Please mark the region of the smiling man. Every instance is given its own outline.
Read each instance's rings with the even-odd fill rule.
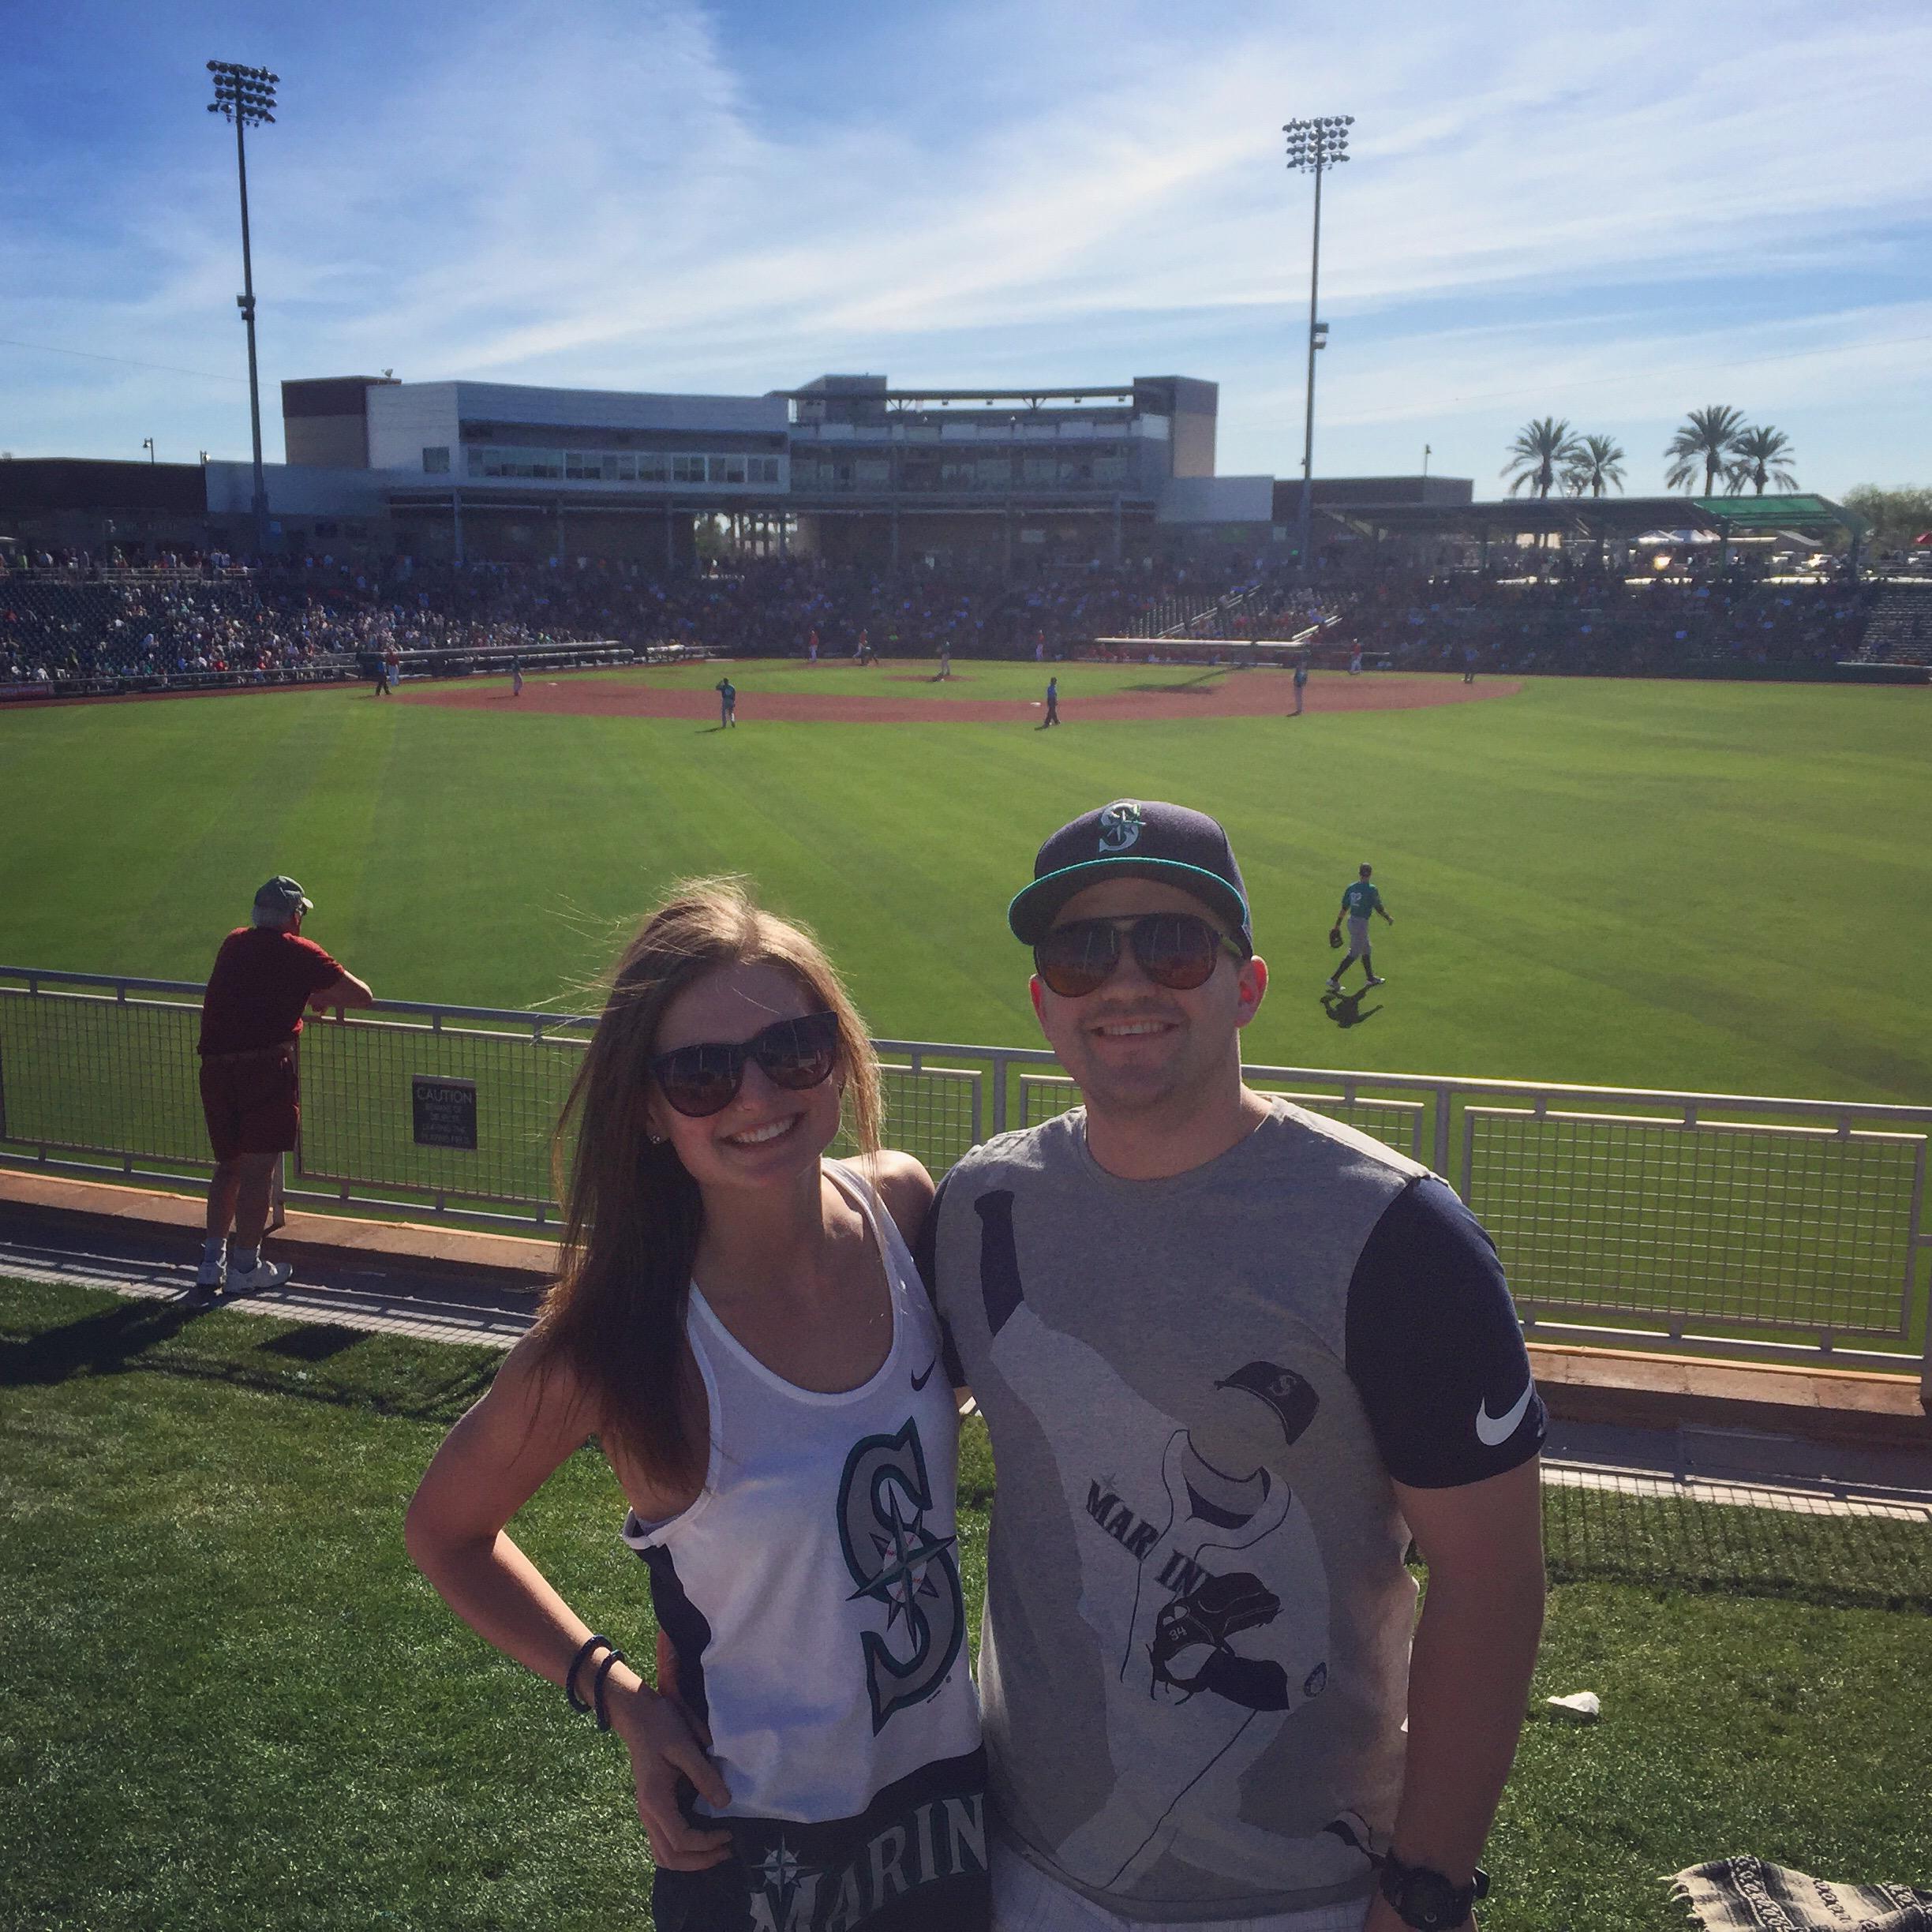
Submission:
[[[1121,800],[1081,816],[1046,841],[1009,923],[1035,954],[1035,1011],[1085,1105],[972,1151],[944,1182],[922,1245],[957,1383],[972,1386],[990,1429],[999,1481],[990,1548],[981,1686],[1001,1858],[993,1874],[998,1927],[1241,1927],[1241,1932],[1374,1932],[1463,1924],[1484,1885],[1476,1865],[1513,1756],[1541,1627],[1543,1591],[1537,1464],[1544,1417],[1494,1247],[1444,1183],[1376,1140],[1245,1085],[1239,1039],[1267,989],[1242,880],[1226,833],[1211,818],[1172,804]],[[1412,1537],[1429,1567],[1423,1616],[1403,1559]]]

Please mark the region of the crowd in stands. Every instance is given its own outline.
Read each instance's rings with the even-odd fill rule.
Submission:
[[[1324,651],[1361,649],[1370,662],[1450,671],[1660,675],[1701,666],[1831,662],[1855,655],[1873,593],[1851,582],[1770,582],[1702,560],[1690,573],[1638,582],[1541,558],[1543,574],[1526,579],[1520,552],[1485,573],[1395,574],[1309,587],[1266,559],[1231,558],[1219,568],[1085,567],[1010,578],[1002,571],[909,571],[893,575],[801,559],[717,563],[673,575],[621,563],[429,565],[397,559],[380,567],[314,553],[249,566],[220,552],[168,552],[137,567],[120,556],[39,552],[0,575],[0,685],[73,690],[350,676],[384,653],[522,655],[597,641],[634,652],[696,646],[743,656],[803,655],[815,641],[823,657],[1060,657],[1102,637],[1144,638],[1154,654],[1172,612],[1186,612],[1193,633],[1239,640],[1282,639],[1316,631]]]
[[[1765,581],[1752,574],[1714,570],[1705,575],[1641,582],[1591,574],[1522,581],[1478,575],[1372,583],[1356,592],[1341,628],[1373,660],[1410,668],[1546,674],[1652,676],[1720,672],[1758,665],[1830,665],[1855,656],[1874,593],[1868,586]]]
[[[1916,584],[1894,582],[1880,589],[1864,636],[1863,660],[1874,664],[1932,665],[1932,583]]]
[[[879,656],[1060,656],[1070,644],[1136,621],[1176,579],[1163,573],[1090,571],[1009,583],[1001,572],[880,574],[801,560],[758,560],[661,577],[629,564],[362,567],[322,554],[238,569],[228,556],[170,554],[140,569],[119,560],[41,555],[0,578],[0,683],[91,686],[107,679],[150,683],[346,674],[351,661],[388,653],[536,653],[559,645],[601,640],[641,653],[667,646],[704,646],[747,656],[804,654],[815,638],[825,657],[856,655],[863,642]]]

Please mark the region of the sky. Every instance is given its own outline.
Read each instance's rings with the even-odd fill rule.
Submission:
[[[1301,474],[1312,182],[1283,164],[1284,121],[1353,114],[1351,156],[1324,178],[1316,474],[1413,474],[1461,476],[1493,496],[1511,437],[1534,416],[1616,439],[1631,494],[1662,489],[1664,443],[1687,409],[1721,402],[1788,434],[1803,488],[1932,482],[1932,5],[1926,0],[1368,0],[1354,6],[1128,0],[691,4],[689,0],[439,0],[302,7],[157,0],[0,1],[0,450],[17,455],[246,457],[249,440],[234,139],[208,104],[210,58],[271,68],[281,77],[275,123],[249,136],[249,183],[268,459],[280,459],[279,380],[351,373],[732,395],[795,387],[824,372],[886,373],[897,387],[1060,386],[1181,373],[1220,384],[1219,472]]]

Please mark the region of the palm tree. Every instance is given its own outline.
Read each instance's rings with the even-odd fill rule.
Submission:
[[[1704,496],[1714,495],[1717,478],[1734,454],[1736,440],[1745,427],[1741,412],[1729,406],[1715,405],[1689,412],[1683,425],[1676,432],[1664,454],[1673,461],[1665,478],[1667,489],[1687,490],[1696,479],[1700,466],[1703,472]]]
[[[1625,452],[1610,436],[1593,434],[1578,438],[1564,474],[1563,481],[1573,494],[1581,496],[1586,490],[1592,497],[1601,497],[1608,485],[1621,492],[1624,481],[1623,463],[1627,459]]]
[[[1733,440],[1733,459],[1727,470],[1728,493],[1741,494],[1747,481],[1754,486],[1754,494],[1762,496],[1768,483],[1774,482],[1783,490],[1795,489],[1798,477],[1789,466],[1795,454],[1786,434],[1768,425],[1758,425],[1742,429]]]
[[[1547,499],[1556,480],[1558,469],[1573,462],[1579,446],[1567,420],[1547,417],[1532,421],[1519,433],[1509,448],[1511,460],[1500,474],[1511,478],[1510,492],[1513,496],[1528,487],[1537,496]]]

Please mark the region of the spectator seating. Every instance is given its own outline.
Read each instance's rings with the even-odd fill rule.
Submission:
[[[1932,665],[1932,581],[1889,582],[1879,587],[1865,631],[1860,658],[1864,662]]]
[[[1082,569],[1010,581],[998,571],[885,575],[803,560],[761,560],[661,578],[629,564],[358,565],[315,554],[243,567],[222,556],[171,555],[144,569],[118,558],[40,555],[24,568],[0,569],[0,694],[14,697],[356,676],[393,646],[418,672],[440,675],[539,662],[634,661],[670,653],[802,656],[814,634],[826,659],[854,657],[863,638],[882,657],[1061,657],[1103,640],[1099,655],[1230,656],[1223,645],[1312,638],[1318,662],[1340,662],[1358,646],[1369,663],[1420,669],[1609,675],[1750,675],[1757,667],[1824,666],[1873,652],[1919,663],[1932,657],[1932,586],[1768,581],[1700,560],[1689,575],[1639,582],[1552,564],[1539,576],[1392,573],[1307,584],[1264,559],[1230,558],[1223,567]]]

